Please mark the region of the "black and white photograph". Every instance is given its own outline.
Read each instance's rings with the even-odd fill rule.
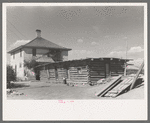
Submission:
[[[7,107],[8,103],[15,105],[15,101],[26,103],[30,103],[31,101],[36,101],[35,106],[38,106],[37,102],[47,101],[46,104],[49,102],[57,102],[57,104],[72,105],[76,104],[79,101],[86,101],[92,104],[91,100],[95,103],[102,103],[103,108],[104,110],[104,103],[108,110],[111,102],[117,101],[123,101],[125,105],[132,104],[127,101],[142,102],[145,106],[135,109],[135,112],[141,112],[138,110],[144,110],[143,115],[136,115],[135,117],[131,117],[134,113],[126,119],[146,119],[147,82],[147,3],[86,3],[14,3],[3,3],[3,56],[4,60],[3,69],[5,69],[3,85],[4,106]],[[104,119],[110,117],[108,116],[103,117],[91,116],[92,112],[86,117],[79,117],[79,119]],[[9,115],[4,117],[7,119],[17,119],[16,114],[14,117]],[[111,107],[119,111],[115,106],[121,106],[117,104]],[[39,120],[45,118],[38,115]],[[112,115],[110,119],[117,118]],[[107,108],[106,103],[110,103]],[[123,119],[123,117],[119,117],[119,119]],[[24,117],[19,116],[20,119]],[[72,115],[71,117],[67,119],[72,119]],[[33,102],[31,105],[34,107]],[[48,115],[46,114],[46,120]]]

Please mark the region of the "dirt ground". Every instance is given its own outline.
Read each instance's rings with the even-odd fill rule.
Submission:
[[[12,88],[12,90],[15,90],[22,95],[11,94],[7,96],[7,99],[12,100],[65,100],[63,99],[70,100],[78,100],[99,99],[109,99],[111,98],[97,97],[95,94],[99,91],[103,89],[108,84],[103,84],[94,86],[84,85],[76,85],[72,87],[73,86],[68,86],[65,84],[55,84],[43,82],[32,82],[31,81],[30,86],[26,87],[23,86],[23,87]],[[115,99],[144,99],[144,88],[143,86],[121,95],[116,98],[112,98]]]

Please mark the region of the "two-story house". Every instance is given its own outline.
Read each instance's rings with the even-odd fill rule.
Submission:
[[[64,61],[68,60],[68,51],[71,50],[71,49],[60,46],[52,42],[41,37],[41,30],[36,30],[37,37],[34,39],[30,41],[20,45],[12,49],[8,52],[11,56],[10,61],[11,64],[15,70],[18,78],[24,78],[24,69],[25,71],[24,65],[24,61],[28,61],[34,58],[38,62],[43,63],[47,62],[49,63],[57,61]]]

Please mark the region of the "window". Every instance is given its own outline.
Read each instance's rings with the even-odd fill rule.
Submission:
[[[22,57],[22,50],[20,48],[20,57]]]
[[[20,62],[20,67],[21,69],[22,65]]]
[[[15,59],[15,53],[13,53],[13,59]]]
[[[17,65],[15,65],[15,71],[17,74]]]
[[[81,68],[77,68],[77,70],[78,74],[82,74],[82,69]]]
[[[70,72],[69,68],[66,68],[66,78],[69,79],[70,79]]]
[[[35,56],[36,56],[36,49],[34,49],[36,48],[32,49],[32,55]]]

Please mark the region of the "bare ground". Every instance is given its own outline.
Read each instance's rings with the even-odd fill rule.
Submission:
[[[69,100],[79,100],[94,99],[111,99],[109,98],[97,97],[95,94],[99,91],[103,89],[108,84],[103,84],[95,86],[83,85],[68,86],[65,84],[54,84],[43,82],[31,82],[29,87],[22,87],[14,88],[12,89],[18,91],[18,93],[22,93],[24,95],[21,95],[11,94],[7,96],[7,99],[14,100],[60,100],[64,99]],[[144,87],[142,86],[140,87],[135,89],[131,91],[121,95],[116,98],[112,98],[115,99],[144,99]]]

